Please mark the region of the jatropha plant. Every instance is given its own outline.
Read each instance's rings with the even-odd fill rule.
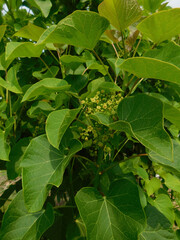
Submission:
[[[1,240],[156,240],[176,240],[180,239],[180,126],[180,8],[169,8],[166,1],[160,0],[65,0],[1,0],[0,31],[0,171],[1,189],[0,198]],[[2,180],[2,174],[6,181]]]

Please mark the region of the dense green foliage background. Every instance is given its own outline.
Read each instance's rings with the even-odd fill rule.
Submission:
[[[7,173],[9,184],[3,187],[4,191],[0,195],[0,217],[1,223],[0,240],[56,240],[61,239],[78,240],[151,240],[180,239],[180,140],[179,136],[180,126],[180,8],[172,9],[162,0],[24,0],[1,0],[0,5],[1,12],[0,17],[0,169]]]

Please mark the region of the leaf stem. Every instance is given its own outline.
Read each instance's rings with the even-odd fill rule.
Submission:
[[[132,57],[135,57],[136,54],[140,44],[142,40],[142,36],[141,36],[135,49]]]
[[[119,55],[116,48],[114,44],[112,42],[112,46],[116,54],[117,58],[119,58]]]
[[[40,58],[40,59],[49,71],[52,75],[53,77],[53,73],[49,67],[41,57]]]
[[[65,77],[65,75],[64,66],[63,66],[61,61],[60,58],[61,57],[59,49],[57,49],[57,52],[59,60],[60,67],[63,80]]]
[[[115,155],[113,159],[113,163],[114,161],[122,149],[126,144],[129,140],[130,139],[126,139],[126,141],[124,141],[124,142],[120,148]]]
[[[139,81],[139,77],[135,82],[128,94],[126,96],[127,98],[130,94],[131,96],[131,92],[132,94],[136,89],[139,84],[145,79],[143,78],[142,77]]]
[[[114,81],[109,72],[106,68],[103,62],[96,52],[93,50],[92,50],[94,54],[100,62],[104,68],[107,73],[107,74],[112,82],[114,82]]]
[[[126,57],[126,53],[125,42],[123,31],[121,31],[122,42],[124,51],[124,57],[126,60],[127,55]]]

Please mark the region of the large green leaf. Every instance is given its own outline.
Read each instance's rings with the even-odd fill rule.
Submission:
[[[50,0],[27,0],[32,6],[38,8],[42,13],[46,18],[49,14],[50,10],[52,6],[52,4]]]
[[[3,132],[0,128],[0,160],[8,161],[9,159],[9,149],[10,151],[8,144],[6,142],[4,135],[5,134],[4,131]]]
[[[7,42],[5,57],[6,57],[6,61],[11,60],[12,62],[15,58],[20,57],[40,57],[41,54],[44,47],[44,45],[36,45],[30,42],[9,42],[8,44]]]
[[[76,117],[76,116],[80,110],[80,108],[78,109],[63,109],[50,113],[47,119],[46,126],[46,133],[48,140],[52,146],[58,149],[62,138],[65,132],[69,126]]]
[[[169,136],[163,128],[163,104],[158,99],[148,96],[144,94],[140,94],[133,97],[126,98],[121,101],[118,107],[118,116],[120,121],[110,124],[110,127],[114,129],[123,131],[127,132],[136,138],[140,142],[145,146],[155,152],[160,156],[162,156],[168,160],[173,161],[174,156],[173,155],[173,149],[172,142]]]
[[[180,68],[179,68],[174,65],[155,59],[144,57],[137,57],[135,58],[130,58],[123,62],[123,64],[119,66],[126,71],[127,71],[134,74],[135,75],[140,78],[151,78],[163,80],[175,83],[180,84]]]
[[[38,40],[42,34],[42,33],[46,30],[29,22],[28,25],[27,25],[22,28],[17,32],[13,35],[16,36],[24,38],[31,39],[35,41],[39,41]]]
[[[22,100],[22,102],[27,101],[31,101],[42,95],[46,95],[52,93],[50,92],[59,91],[68,90],[70,87],[66,81],[64,80],[59,79],[55,78],[46,78],[32,85],[26,92]]]
[[[151,15],[145,19],[137,26],[138,30],[142,32],[144,36],[148,37],[149,38],[156,43],[162,42],[162,41],[170,39],[175,36],[179,34],[180,34],[180,8],[174,8],[176,9],[172,9],[158,12]]]
[[[42,235],[53,223],[54,219],[53,210],[51,206],[49,205],[48,204],[47,209],[33,214],[28,212],[27,210],[24,202],[23,191],[20,191],[16,196],[10,205],[4,216],[0,233],[0,239],[3,240],[39,240]]]
[[[19,67],[18,65],[15,65],[11,68],[10,68],[7,74],[7,78],[6,81],[4,80],[0,77],[0,86],[1,86],[6,89],[10,91],[18,94],[22,93],[22,90],[18,82],[17,78],[16,74],[17,76],[17,71]]]
[[[164,117],[172,123],[180,130],[180,109],[175,106],[172,102],[168,101],[169,100],[160,94],[152,93],[150,95],[159,99],[163,102],[164,106]]]
[[[129,26],[133,23],[137,21],[141,16],[141,10],[137,0],[105,0],[99,5],[98,9],[100,14],[109,20],[111,24],[119,30],[123,30]]]
[[[153,151],[149,152],[149,156],[152,161],[156,162],[161,164],[168,169],[178,176],[180,177],[180,143],[176,141],[173,140],[174,159],[174,161],[172,162],[168,161],[165,157],[157,155],[154,151],[153,153]]]
[[[42,207],[50,189],[51,189],[52,185],[59,187],[62,182],[64,172],[72,157],[75,153],[81,150],[82,146],[80,142],[76,140],[73,140],[69,143],[70,147],[65,149],[63,146],[60,146],[60,150],[53,148],[49,143],[45,135],[41,135],[41,136],[34,138],[30,143],[24,155],[20,165],[23,169],[22,173],[24,194],[25,199],[25,203],[27,207],[28,211],[33,212],[39,211]]]
[[[75,198],[80,214],[86,226],[87,232],[87,239],[90,240],[110,240],[108,239],[115,240],[119,239],[124,240],[137,240],[139,233],[143,230],[145,223],[145,218],[143,210],[140,203],[139,194],[137,186],[125,178],[112,183],[108,192],[107,196],[103,196],[94,188],[84,188],[80,190],[77,194]]]
[[[103,33],[107,28],[109,24],[109,22],[104,18],[98,15],[97,13],[85,11],[75,11],[70,15],[65,18],[59,22],[57,26],[52,26],[47,29],[42,35],[39,40],[38,43],[62,43],[72,45],[79,47],[87,48],[92,50],[96,45],[98,41]]]
[[[167,239],[171,240],[175,240],[175,234],[172,229],[172,227],[170,223],[167,218],[154,207],[150,205],[148,205],[145,209],[145,210],[147,217],[147,226],[145,230],[140,234],[140,240],[167,240]]]

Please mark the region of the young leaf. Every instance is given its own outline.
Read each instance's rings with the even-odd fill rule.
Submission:
[[[53,210],[50,204],[48,205],[47,206],[46,210],[43,210],[39,212],[33,214],[28,212],[27,210],[24,202],[23,191],[20,191],[11,203],[9,207],[4,216],[0,233],[0,239],[3,240],[16,240],[14,239],[23,240],[39,240],[44,232],[53,224],[54,219]]]
[[[113,26],[116,27],[119,31],[123,30],[138,20],[141,16],[141,12],[142,12],[138,3],[137,0],[105,0],[99,5],[98,9],[100,14],[101,15],[108,19]]]
[[[32,85],[26,92],[22,100],[22,102],[27,101],[31,101],[42,95],[46,95],[52,93],[50,92],[59,91],[68,90],[70,87],[66,81],[64,80],[59,79],[55,78],[46,78]]]
[[[28,25],[27,25],[22,28],[17,32],[13,35],[16,36],[24,38],[30,39],[34,41],[38,41],[38,40],[42,34],[45,30],[45,29],[35,25],[29,22]]]
[[[72,122],[75,118],[78,113],[79,113],[80,109],[80,108],[78,109],[63,109],[56,111],[50,113],[47,119],[46,126],[46,133],[49,143],[54,147],[58,149],[59,149],[59,145],[64,134],[67,129]]]
[[[140,1],[142,4],[144,9],[152,13],[153,13],[161,6],[161,2],[162,3],[166,0],[142,0]]]
[[[7,144],[4,136],[4,132],[0,129],[0,160],[9,161],[9,150],[10,150],[8,145]]]
[[[52,185],[59,187],[62,182],[64,172],[71,159],[75,153],[81,150],[82,146],[80,142],[76,140],[72,140],[69,144],[70,145],[67,153],[62,145],[59,150],[52,147],[49,143],[45,135],[41,135],[41,136],[34,138],[30,143],[24,155],[20,165],[23,169],[22,173],[25,202],[27,208],[29,212],[35,212],[41,210],[42,207],[50,189],[51,189]]]
[[[81,11],[75,11],[70,15],[65,18],[59,22],[57,26],[52,26],[50,27],[43,33],[38,42],[39,44],[48,43],[62,43],[93,50],[98,41],[103,33],[107,28],[109,24],[109,22],[104,18],[100,16],[96,13],[95,12]]]
[[[6,46],[6,54],[5,52],[6,61],[11,60],[12,62],[15,58],[20,57],[39,57],[41,54],[44,47],[44,45],[34,45],[33,43],[29,42],[8,42]]]
[[[143,33],[143,35],[151,39],[154,43],[159,43],[165,40],[171,40],[171,38],[179,34],[180,34],[180,8],[176,8],[172,9],[158,12],[151,15],[142,21],[137,27],[137,29]]]
[[[45,17],[48,17],[50,10],[52,6],[52,4],[50,0],[27,0],[32,6],[38,8],[42,13]]]
[[[107,196],[103,196],[94,188],[84,188],[80,190],[77,194],[75,198],[80,214],[86,226],[87,232],[87,239],[90,240],[110,240],[108,239],[115,240],[119,239],[124,240],[137,240],[139,233],[143,230],[145,223],[145,218],[143,210],[140,203],[139,194],[137,186],[125,178],[112,183],[108,192]]]
[[[145,230],[140,234],[140,236],[139,240],[157,240],[155,239],[162,240],[168,240],[166,239],[172,240],[176,240],[175,235],[174,231],[173,231],[170,223],[166,217],[154,207],[150,205],[148,205],[145,209],[145,210],[147,217],[147,226]]]

